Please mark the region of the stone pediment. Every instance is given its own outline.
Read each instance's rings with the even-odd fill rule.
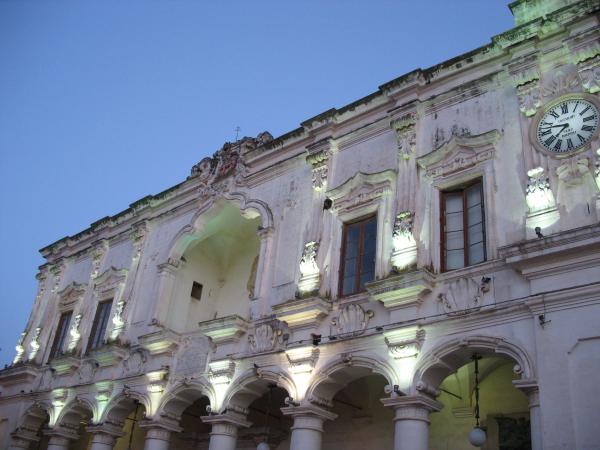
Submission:
[[[84,296],[87,285],[73,282],[58,293],[60,299],[59,303],[61,307],[69,307],[77,303]]]
[[[447,142],[435,150],[426,155],[420,157],[417,161],[420,167],[426,171],[426,176],[432,179],[436,179],[452,175],[468,169],[477,165],[483,161],[489,160],[493,158],[495,149],[495,145],[499,140],[502,134],[497,130],[493,130],[479,135],[469,136],[454,136]]]
[[[94,288],[96,296],[101,297],[110,297],[117,298],[125,283],[128,271],[127,269],[116,269],[115,267],[111,267],[97,277],[94,283]]]
[[[328,191],[326,196],[333,200],[333,207],[335,212],[348,212],[367,205],[385,195],[391,193],[396,179],[396,172],[392,170],[388,170],[377,173],[371,174],[359,172],[337,187]]]

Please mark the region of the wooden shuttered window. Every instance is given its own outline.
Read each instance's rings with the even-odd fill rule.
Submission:
[[[345,224],[343,232],[339,292],[340,296],[348,296],[363,291],[365,282],[372,281],[375,277],[375,264],[377,232],[377,216],[372,216],[365,219]]]
[[[110,315],[110,311],[112,306],[112,300],[109,300],[98,303],[89,341],[88,342],[88,351],[101,347],[104,343],[104,337],[107,327]]]

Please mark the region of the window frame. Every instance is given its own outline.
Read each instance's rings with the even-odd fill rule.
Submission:
[[[486,225],[485,202],[484,192],[483,188],[484,182],[482,178],[477,178],[461,185],[453,187],[449,189],[440,190],[440,254],[441,272],[445,272],[462,269],[477,264],[487,261],[487,247],[486,243],[487,239]],[[455,195],[461,192],[462,200],[463,252],[463,266],[451,269],[447,269],[446,244],[446,196],[451,194]],[[469,229],[467,199],[467,192],[470,188],[479,185],[481,204],[483,255],[483,260],[476,263],[470,263],[469,258],[469,244],[468,229]]]
[[[73,310],[66,311],[61,311],[57,324],[55,328],[55,332],[53,341],[48,358],[52,359],[60,357],[64,355],[64,349],[72,319],[73,315]],[[60,326],[65,323],[64,327]],[[66,320],[64,318],[68,316]]]
[[[369,222],[374,219],[376,233],[374,246],[375,254],[375,258],[373,270],[374,280],[377,272],[377,254],[378,224],[378,214],[374,213],[351,220],[343,223],[342,238],[340,256],[340,265],[338,275],[338,298],[349,297],[366,291],[360,288],[360,278],[362,274],[362,258],[364,250],[364,245],[365,225]],[[344,280],[344,272],[345,272],[347,244],[346,239],[349,227],[358,223],[363,223],[360,229],[357,260],[358,266],[355,275],[354,289],[351,293],[343,294]]]
[[[111,312],[114,299],[107,299],[97,303],[96,310],[87,346],[87,351],[89,352],[98,349],[104,345],[104,336],[108,327],[108,323],[110,319],[110,312]],[[98,327],[106,316],[106,320],[104,323],[102,332],[98,334]],[[101,311],[106,311],[105,315],[100,316]],[[108,307],[104,308],[106,304]]]

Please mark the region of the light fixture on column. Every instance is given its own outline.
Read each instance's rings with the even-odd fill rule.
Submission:
[[[485,443],[486,439],[486,435],[485,431],[481,428],[479,419],[480,419],[479,391],[479,375],[478,362],[481,356],[477,354],[473,354],[472,358],[474,362],[475,388],[475,410],[476,426],[470,431],[468,439],[471,444],[476,447],[481,447]]]
[[[266,433],[262,441],[257,446],[257,450],[270,450],[268,443],[269,434],[268,421],[270,411],[272,392],[275,385],[270,384],[269,387],[269,392],[267,402],[267,408],[265,418],[265,429]]]

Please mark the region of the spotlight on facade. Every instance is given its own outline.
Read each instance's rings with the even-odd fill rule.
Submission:
[[[534,230],[538,238],[543,238],[544,236],[541,232],[541,228],[538,226],[537,228],[536,226]]]
[[[326,198],[324,201],[323,208],[325,210],[329,210],[332,206],[333,202],[330,198]]]
[[[386,385],[384,388],[384,392],[388,395],[393,393],[399,396],[403,395],[399,388],[399,385]]]

